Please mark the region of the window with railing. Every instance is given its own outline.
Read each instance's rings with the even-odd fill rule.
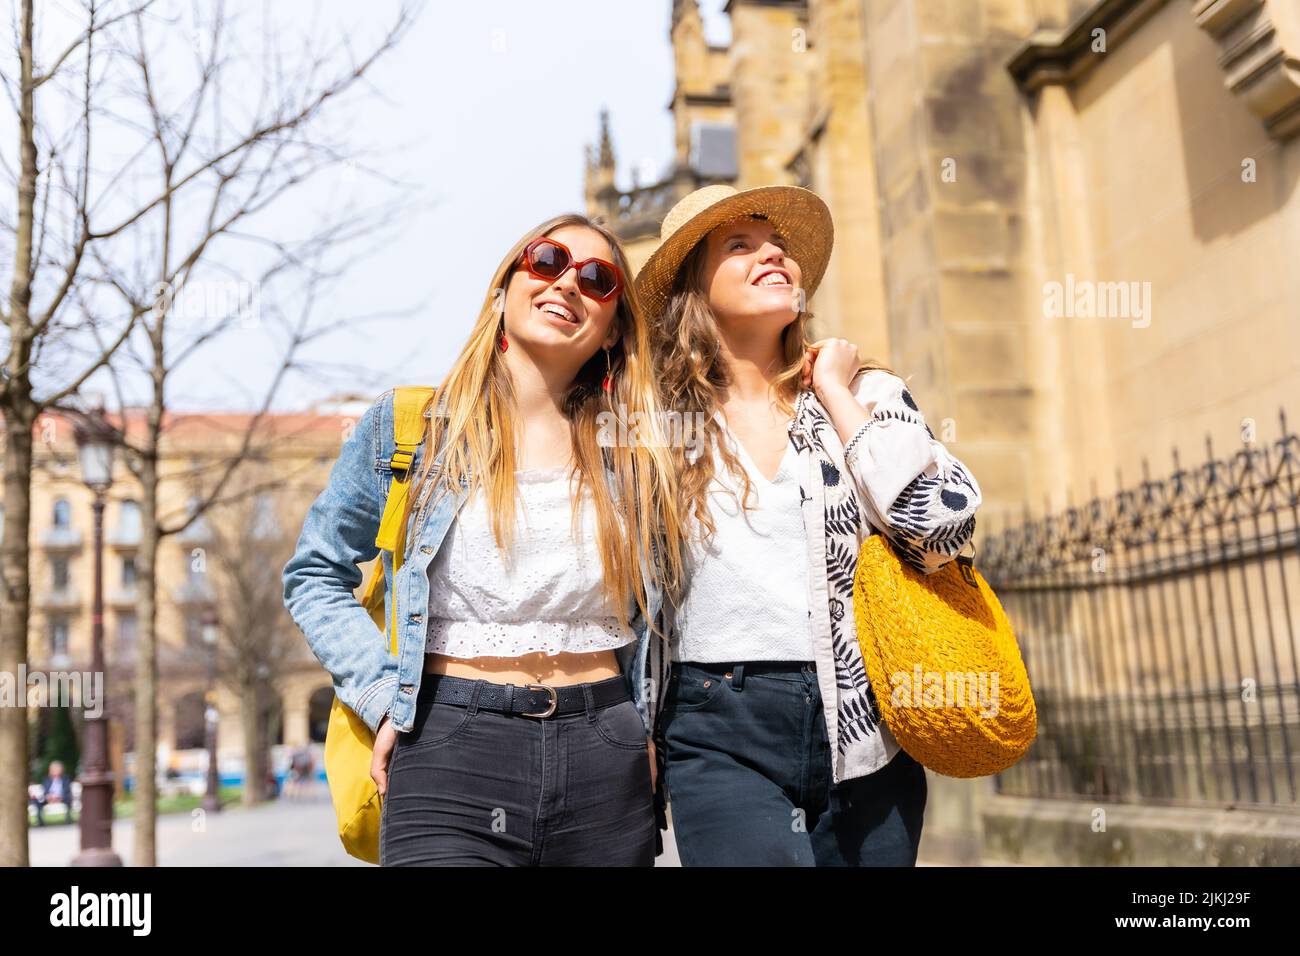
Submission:
[[[139,544],[141,537],[141,514],[139,502],[133,499],[125,499],[118,505],[116,522],[109,534],[109,540],[111,544],[119,546],[134,546]]]
[[[119,509],[119,527],[125,535],[139,536],[141,528],[141,515],[139,503],[131,498],[121,502]]]

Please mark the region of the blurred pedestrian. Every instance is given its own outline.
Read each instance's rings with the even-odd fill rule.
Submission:
[[[43,810],[49,804],[62,805],[66,810],[66,822],[74,822],[72,784],[72,780],[64,774],[64,766],[61,761],[56,760],[51,762],[45,779],[36,793],[30,795],[29,800],[36,810],[37,826],[44,826]]]

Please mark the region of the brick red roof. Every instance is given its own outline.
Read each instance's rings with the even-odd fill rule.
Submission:
[[[163,412],[161,441],[164,449],[190,448],[195,449],[229,446],[240,442],[257,417],[253,412]],[[266,412],[257,422],[253,445],[260,448],[281,441],[337,450],[347,429],[357,420],[357,416],[330,412]],[[57,411],[49,411],[39,415],[33,427],[33,437],[38,446],[70,454],[75,452],[74,417]],[[125,414],[127,440],[138,443],[146,432],[148,411],[131,407]],[[121,428],[123,416],[115,412],[107,412],[105,417],[114,427]]]

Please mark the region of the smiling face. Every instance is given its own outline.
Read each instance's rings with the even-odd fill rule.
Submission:
[[[536,277],[520,265],[514,271],[506,287],[504,310],[505,331],[510,345],[518,344],[538,360],[548,355],[572,363],[575,371],[601,348],[612,347],[619,337],[615,319],[619,295],[603,302],[583,294],[579,289],[576,270],[570,267],[554,281]],[[613,263],[614,255],[607,241],[597,231],[571,224],[557,229],[548,235],[568,248],[576,262],[595,257]]]
[[[705,239],[706,247],[703,269],[703,286],[716,320],[723,331],[748,331],[776,335],[798,317],[802,273],[798,263],[786,255],[787,241],[772,224],[765,220],[746,217],[717,226]]]

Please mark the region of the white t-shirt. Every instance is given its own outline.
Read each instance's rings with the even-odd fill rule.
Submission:
[[[740,508],[743,486],[723,463],[721,455],[715,448],[715,471],[708,502],[716,531],[706,546],[697,532],[691,535],[686,592],[676,614],[676,634],[672,655],[674,661],[719,662],[759,660],[813,661],[812,637],[809,617],[807,540],[803,522],[796,450],[788,443],[777,474],[769,483],[719,415],[723,435],[752,481],[751,509]]]

